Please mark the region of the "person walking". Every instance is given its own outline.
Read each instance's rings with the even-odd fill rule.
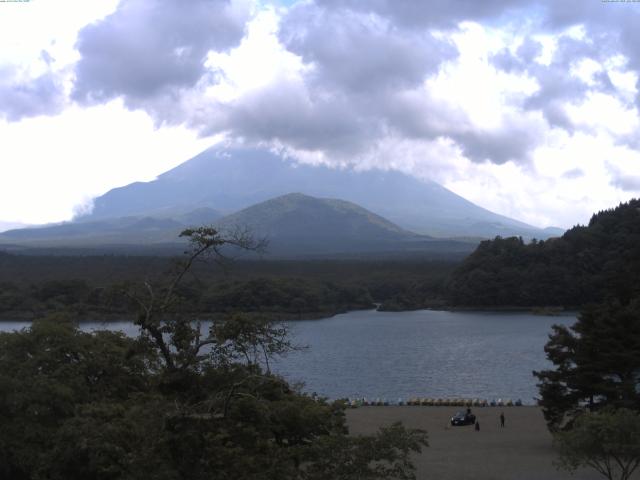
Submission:
[[[476,421],[475,426],[475,431],[480,431],[480,426],[479,421]]]
[[[501,412],[500,415],[500,422],[501,428],[504,428],[505,426],[505,419],[504,412]]]

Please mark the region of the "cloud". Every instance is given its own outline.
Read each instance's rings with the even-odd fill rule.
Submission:
[[[57,114],[62,110],[65,103],[65,96],[61,81],[56,74],[48,71],[36,77],[30,78],[20,78],[14,68],[0,66],[0,117],[12,122],[19,121],[24,118],[45,115]]]
[[[584,176],[585,174],[583,170],[579,168],[575,168],[567,171],[562,174],[562,178],[563,178],[571,180],[580,178]]]
[[[471,0],[460,0],[456,1],[444,0],[431,0],[427,3],[413,0],[369,0],[365,2],[358,0],[315,0],[318,5],[333,9],[348,9],[366,14],[373,12],[383,17],[392,19],[399,26],[413,28],[433,27],[438,28],[456,28],[459,22],[467,20],[480,21],[486,19],[492,19],[506,15],[511,11],[522,7],[523,2],[512,0],[487,0],[483,1]]]
[[[502,70],[528,76],[536,81],[538,85],[537,91],[525,98],[522,105],[525,110],[541,112],[550,126],[562,128],[572,132],[576,128],[564,109],[567,104],[576,104],[585,100],[590,92],[604,92],[615,97],[619,95],[603,67],[613,52],[604,43],[595,42],[591,37],[577,38],[562,33],[557,39],[552,55],[547,64],[539,59],[543,50],[542,44],[528,37],[513,53],[507,47],[491,57],[492,64]],[[590,62],[598,70],[591,72],[580,72],[578,68],[586,62]]]
[[[548,131],[557,128],[571,133],[587,127],[570,116],[567,108],[587,102],[593,92],[605,93],[629,104],[629,94],[618,91],[605,68],[584,75],[580,70],[582,60],[603,65],[621,50],[634,57],[636,34],[622,12],[600,4],[581,8],[579,2],[492,0],[480,3],[474,0],[417,2],[412,0],[318,0],[297,3],[287,9],[278,10],[280,17],[275,33],[279,48],[300,62],[296,71],[274,75],[270,83],[242,90],[217,57],[213,62],[210,51],[224,52],[230,59],[233,47],[253,41],[245,26],[249,11],[225,0],[195,0],[186,4],[168,0],[124,0],[114,13],[80,31],[77,44],[81,59],[76,66],[73,98],[82,103],[102,103],[121,96],[129,109],[143,108],[160,124],[188,124],[205,136],[223,132],[231,139],[262,144],[286,145],[296,151],[318,152],[341,163],[361,157],[382,137],[391,136],[422,143],[450,139],[471,162],[529,163],[533,151],[544,142]],[[517,92],[498,84],[503,75],[510,83],[533,81],[536,88]],[[474,29],[484,31],[478,37],[482,46],[459,42]],[[227,93],[219,97],[211,91],[214,85],[224,85]],[[612,22],[623,22],[620,33],[611,29]],[[485,26],[469,29],[468,22],[480,22]],[[495,49],[496,40],[501,34],[501,48]],[[494,98],[482,99],[491,89]],[[476,63],[471,70],[459,66]],[[477,100],[466,93],[476,90]]]
[[[436,38],[427,31],[416,32],[400,30],[384,17],[368,15],[346,9],[326,9],[313,4],[303,4],[292,8],[282,21],[279,34],[280,41],[291,52],[301,57],[304,63],[312,67],[307,80],[320,89],[336,89],[353,95],[374,94],[382,90],[411,88],[421,84],[426,76],[436,70],[442,61],[454,57],[456,52],[452,45]]]
[[[115,12],[98,22],[85,27],[78,33],[77,48],[81,57],[75,68],[76,78],[72,94],[73,99],[82,103],[105,102],[113,98],[122,96],[128,106],[136,107],[158,96],[172,94],[179,89],[194,87],[203,76],[209,73],[204,63],[210,50],[223,51],[236,46],[244,36],[245,23],[248,17],[248,6],[237,2],[232,4],[229,0],[191,0],[187,2],[172,0],[123,0]]]
[[[231,131],[231,135],[253,143],[272,142],[288,145],[295,149],[328,151],[342,156],[355,154],[364,147],[364,142],[373,136],[381,134],[380,119],[364,115],[353,108],[352,99],[342,95],[313,96],[304,83],[293,81],[264,88],[243,97],[236,102],[220,105],[215,109],[216,115],[204,118],[212,133],[219,130]]]
[[[124,0],[113,14],[79,32],[77,46],[81,58],[77,65],[73,96],[80,103],[103,103],[120,96],[129,109],[144,109],[159,124],[186,124],[204,136],[223,134],[231,141],[274,147],[308,161],[398,168],[452,179],[454,168],[446,168],[447,161],[459,168],[458,176],[468,175],[472,165],[516,166],[534,173],[533,157],[561,132],[594,134],[605,128],[617,142],[628,145],[635,137],[633,129],[603,127],[608,119],[581,118],[595,99],[612,112],[624,111],[626,125],[638,93],[630,87],[621,88],[619,77],[639,70],[637,36],[632,26],[637,13],[595,4],[585,7],[577,2],[493,0],[487,2],[434,0],[428,4],[406,0],[319,0],[302,2],[280,9],[262,6],[247,25],[248,10],[221,0],[196,0],[188,4],[159,0]],[[557,178],[579,179],[581,172],[566,165]],[[247,76],[263,77],[269,81],[246,82]],[[257,53],[261,57],[252,70],[248,67]]]
[[[632,175],[625,175],[619,174],[614,177],[612,184],[617,187],[624,191],[631,192],[640,192],[640,176]]]

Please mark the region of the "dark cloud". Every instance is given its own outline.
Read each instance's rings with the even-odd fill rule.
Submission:
[[[384,18],[374,17],[349,10],[336,10],[319,7],[313,4],[305,4],[293,8],[282,22],[279,37],[284,47],[315,68],[309,78],[317,88],[335,89],[355,94],[362,92],[370,94],[383,89],[410,88],[420,84],[428,74],[436,70],[442,61],[453,58],[457,52],[451,45],[435,38],[428,31],[414,32],[401,30]]]
[[[367,14],[372,12],[383,17],[391,19],[400,26],[422,28],[426,27],[441,28],[455,28],[460,21],[471,20],[479,21],[489,19],[495,19],[505,16],[514,10],[521,9],[527,6],[525,2],[514,0],[432,0],[428,2],[412,0],[316,0],[316,4],[333,9],[348,9]]]
[[[531,150],[541,141],[541,134],[534,129],[527,128],[527,126],[509,125],[499,130],[493,131],[485,131],[478,129],[470,130],[463,133],[454,133],[450,136],[460,145],[466,157],[474,162],[490,162],[498,164],[502,164],[511,160],[519,162],[528,161]]]
[[[223,122],[227,131],[247,139],[281,142],[298,149],[324,152],[329,158],[354,156],[369,149],[386,136],[428,141],[440,138],[450,138],[460,145],[466,156],[473,161],[503,163],[510,160],[525,161],[531,149],[539,139],[538,130],[527,125],[512,125],[500,131],[475,130],[465,115],[431,98],[424,87],[425,80],[437,71],[442,63],[455,58],[456,52],[452,45],[424,30],[404,28],[390,15],[383,17],[387,9],[399,8],[403,16],[419,2],[384,2],[362,3],[319,1],[295,6],[282,21],[279,36],[281,43],[290,51],[299,56],[308,67],[301,84],[294,87],[282,85],[257,92],[230,105]],[[470,2],[466,6],[476,16],[492,11]]]
[[[578,62],[587,58],[603,65],[613,54],[623,51],[631,57],[640,44],[640,29],[623,28],[617,32],[614,24],[627,25],[623,11],[603,10],[602,2],[592,2],[587,6],[577,0],[529,2],[500,0],[483,2],[473,0],[420,2],[411,0],[318,0],[297,5],[282,20],[279,35],[281,43],[309,67],[295,93],[289,95],[270,88],[234,102],[226,119],[226,130],[242,137],[283,142],[298,148],[323,151],[331,156],[365,150],[386,135],[429,141],[438,138],[452,138],[470,160],[480,162],[488,161],[500,164],[508,161],[527,162],[531,153],[544,139],[544,128],[539,121],[525,119],[539,111],[548,125],[573,133],[576,127],[566,113],[566,104],[580,104],[591,92],[604,92],[621,98],[606,72],[597,72],[589,82],[568,73]],[[582,25],[586,33],[584,38],[563,35],[559,39],[549,65],[535,61],[543,51],[542,43],[529,37],[513,52],[505,50],[491,60],[498,69],[527,76],[536,80],[539,87],[535,93],[510,99],[510,107],[522,110],[521,120],[494,130],[483,129],[471,124],[464,114],[441,104],[422,88],[425,80],[445,62],[454,58],[457,52],[440,36],[432,36],[431,30],[455,30],[462,20],[473,20],[496,26],[517,25],[534,33],[557,33],[570,26]]]
[[[282,45],[306,65],[300,79],[283,81],[246,94],[229,102],[198,103],[199,92],[218,80],[217,73],[203,65],[208,51],[230,49],[244,36],[244,16],[235,14],[227,1],[123,0],[115,13],[81,31],[77,43],[81,58],[77,66],[73,97],[80,102],[102,102],[121,95],[129,108],[145,108],[158,122],[178,123],[184,121],[206,134],[225,132],[232,138],[258,143],[275,143],[302,150],[323,152],[329,157],[355,158],[386,137],[429,141],[441,138],[452,139],[468,159],[477,162],[527,162],[536,146],[544,141],[545,124],[573,133],[577,128],[566,113],[565,105],[581,103],[591,92],[603,92],[622,98],[605,71],[597,73],[589,83],[568,73],[578,60],[590,59],[601,64],[617,52],[628,56],[630,68],[640,71],[640,8],[632,4],[614,6],[600,1],[558,0],[429,0],[317,0],[297,3],[282,17],[277,35]],[[515,51],[503,50],[490,60],[497,69],[534,79],[539,87],[533,94],[510,97],[503,127],[491,130],[474,125],[466,114],[432,97],[424,82],[457,55],[454,45],[447,40],[463,20],[477,21],[497,28],[522,29],[523,34],[556,33],[576,24],[584,26],[585,38],[560,37],[550,63],[544,66],[535,60],[543,51],[542,43],[529,36]]]
[[[292,8],[281,24],[278,38],[287,49],[301,58],[308,68],[301,81],[282,82],[248,94],[230,103],[212,106],[208,112],[210,116],[195,119],[196,125],[203,121],[205,134],[223,131],[247,141],[260,142],[276,142],[296,149],[323,152],[332,158],[355,157],[392,131],[402,132],[412,130],[430,138],[440,135],[440,129],[426,122],[418,123],[425,112],[417,112],[418,108],[429,107],[419,98],[408,98],[404,93],[423,88],[423,83],[430,74],[435,73],[442,62],[455,56],[455,49],[445,41],[436,39],[430,33],[399,30],[383,18],[376,18],[353,11],[334,11],[312,4],[304,4]],[[410,108],[417,114],[410,118],[402,105]]]
[[[10,121],[18,121],[24,118],[42,115],[51,115],[59,113],[62,109],[65,102],[64,92],[60,81],[54,73],[48,72],[37,77],[18,82],[15,78],[15,72],[10,68],[6,67],[0,70],[0,116]]]
[[[136,105],[158,95],[170,93],[173,89],[193,87],[206,73],[204,63],[209,50],[223,51],[237,45],[243,37],[246,17],[233,9],[228,0],[191,0],[187,2],[176,0],[123,0],[116,11],[104,19],[81,30],[77,40],[77,46],[81,59],[76,66],[76,78],[72,97],[79,102],[102,102],[122,95],[128,105]]]
[[[575,179],[580,178],[584,176],[584,172],[582,169],[578,168],[574,168],[565,172],[562,174],[562,178],[569,179]]]
[[[624,191],[632,192],[636,192],[640,191],[640,176],[630,175],[624,175],[618,172],[613,176],[612,183],[615,187],[617,187]]]
[[[366,147],[365,143],[373,136],[382,134],[379,118],[362,114],[354,106],[351,99],[345,96],[331,95],[311,97],[305,84],[293,83],[272,85],[240,99],[230,104],[214,106],[212,113],[205,120],[208,129],[204,134],[226,131],[249,142],[276,142],[298,149],[346,154],[354,154]]]

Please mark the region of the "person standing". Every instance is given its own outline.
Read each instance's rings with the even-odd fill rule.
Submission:
[[[504,428],[505,426],[505,419],[504,412],[501,412],[500,415],[500,422],[501,428]]]
[[[475,427],[475,431],[480,431],[480,426],[479,421],[476,420]]]

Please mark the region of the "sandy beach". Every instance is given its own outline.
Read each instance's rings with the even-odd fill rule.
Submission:
[[[564,471],[559,471],[551,464],[556,457],[552,447],[552,438],[547,430],[541,411],[538,407],[494,407],[472,408],[480,424],[480,432],[475,432],[472,426],[454,427],[449,426],[449,418],[462,407],[391,406],[387,407],[362,407],[346,412],[351,434],[372,433],[380,427],[400,420],[408,427],[426,429],[429,436],[429,446],[415,460],[418,479],[461,480],[564,480],[574,479],[587,480],[603,478],[593,470],[581,470],[572,476]],[[501,410],[506,416],[505,428],[500,427],[499,417]],[[632,478],[640,478],[639,471]]]

